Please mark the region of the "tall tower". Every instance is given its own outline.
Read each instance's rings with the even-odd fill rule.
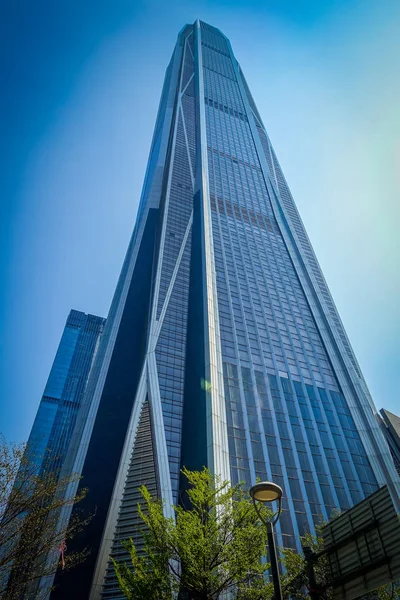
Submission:
[[[99,337],[104,327],[105,319],[97,316],[91,315],[75,310],[71,310],[67,319],[60,342],[32,428],[25,452],[30,464],[35,463],[38,474],[49,468],[51,460],[51,468],[58,470],[64,461],[88,380],[89,373],[98,347]]]
[[[96,516],[75,543],[77,549],[90,544],[93,550],[87,562],[56,581],[59,585],[52,597],[96,600],[121,597],[109,558],[125,556],[120,541],[136,535],[138,486],[145,483],[164,500],[167,515],[179,497],[181,465],[196,469],[204,465],[235,483],[244,479],[249,487],[258,478],[276,481],[284,490],[284,511],[277,527],[278,543],[299,549],[299,536],[336,508],[346,509],[387,482],[396,499],[400,483],[375,416],[376,411],[364,380],[261,119],[228,40],[218,29],[198,21],[181,29],[166,75],[141,199],[136,222],[85,399],[86,410],[77,424],[69,457],[74,471],[81,472],[89,493],[85,501],[87,510],[96,508]]]
[[[38,408],[25,451],[24,460],[21,465],[14,486],[16,497],[21,499],[21,494],[32,494],[35,488],[34,477],[42,477],[52,471],[59,473],[67,454],[72,435],[82,403],[89,375],[99,344],[99,339],[104,327],[106,319],[71,309],[66,322],[53,364]],[[3,564],[2,573],[5,579],[0,585],[1,590],[6,582],[11,595],[10,585],[20,576],[21,567],[18,561],[14,561],[14,567],[11,563],[8,571]],[[25,557],[24,569],[29,568],[35,569],[34,564],[28,562],[36,556],[34,548],[30,551],[23,547],[19,550]],[[36,598],[36,580],[31,580],[24,593],[26,598]],[[16,549],[20,537],[15,538],[16,532],[9,531],[13,526],[12,520],[4,539],[12,539],[12,547]],[[64,466],[63,475],[71,477],[72,473]],[[18,528],[23,538],[24,530]],[[11,499],[9,506],[13,512]]]
[[[396,469],[400,477],[400,417],[385,409],[381,409],[379,414],[377,414],[377,418],[389,447],[392,458]]]

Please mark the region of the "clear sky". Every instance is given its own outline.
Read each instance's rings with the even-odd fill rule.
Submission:
[[[229,37],[265,123],[377,406],[400,413],[399,307],[400,119],[400,3],[396,0],[147,0],[35,0],[5,0],[1,7],[2,73],[1,125],[3,181],[0,208],[0,264],[2,288],[0,303],[1,376],[0,389],[0,429],[11,441],[27,440],[69,309],[73,308],[106,317],[135,219],[164,73],[181,26],[200,18],[218,27]]]

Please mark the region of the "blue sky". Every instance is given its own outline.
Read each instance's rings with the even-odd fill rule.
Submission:
[[[28,436],[68,312],[72,308],[106,316],[135,219],[164,73],[178,32],[185,23],[200,18],[220,28],[230,38],[268,130],[377,406],[399,413],[399,299],[400,80],[400,4],[394,0],[274,0],[198,1],[74,0],[53,2],[16,0],[2,4],[1,17],[4,60],[2,66],[2,151],[3,179],[0,221],[2,295],[0,299],[1,376],[0,385],[0,430],[10,439],[23,442]]]

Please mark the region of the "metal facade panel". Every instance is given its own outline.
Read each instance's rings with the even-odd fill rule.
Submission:
[[[323,531],[324,549],[327,553],[334,589],[334,597],[338,600],[352,600],[390,582],[400,579],[400,521],[393,504],[388,488],[385,486],[357,505],[324,527]]]

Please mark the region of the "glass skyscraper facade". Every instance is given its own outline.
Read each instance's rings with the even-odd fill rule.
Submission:
[[[27,444],[26,451],[30,463],[36,463],[38,473],[49,468],[60,469],[63,464],[86,386],[89,374],[98,345],[99,337],[104,327],[105,319],[74,310],[70,311],[60,342]]]
[[[42,476],[50,472],[72,476],[72,472],[64,468],[64,462],[82,402],[92,364],[98,348],[100,336],[106,319],[71,309],[66,322],[53,364],[38,409],[25,450],[25,462],[20,468],[17,480],[18,485],[25,480],[24,468],[28,468],[28,481],[31,482],[32,475]],[[26,598],[36,598],[33,583],[25,593]]]
[[[138,216],[66,462],[73,471],[82,472],[84,486],[91,490],[84,502],[86,510],[96,509],[96,516],[74,543],[77,550],[89,544],[93,551],[86,562],[61,579],[51,598],[102,599],[121,597],[109,557],[125,558],[121,540],[137,535],[139,486],[145,484],[165,502],[166,515],[180,498],[180,467],[201,468],[204,464],[224,478],[250,486],[258,477],[276,482],[284,489],[283,512],[277,526],[278,544],[300,550],[300,536],[336,509],[347,509],[386,483],[398,503],[399,479],[375,416],[376,410],[265,129],[228,39],[217,29],[198,20],[182,29],[166,73]]]

